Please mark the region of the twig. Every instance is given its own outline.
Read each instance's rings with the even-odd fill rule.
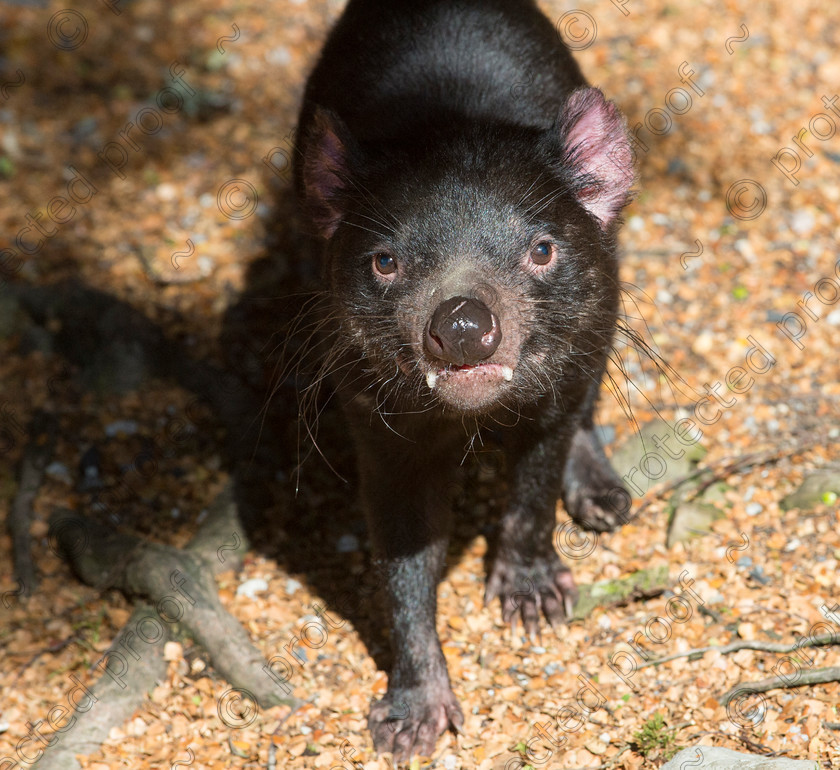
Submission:
[[[788,653],[807,647],[828,646],[840,643],[840,635],[828,634],[817,637],[809,638],[804,641],[796,643],[792,645],[772,642],[766,642],[747,640],[740,640],[726,645],[697,648],[644,662],[637,667],[642,668],[649,666],[654,666],[677,659],[686,657],[699,656],[711,651],[717,651],[724,655],[744,649],[748,649],[774,653]]]
[[[718,699],[722,705],[727,705],[733,697],[741,693],[749,694],[766,692],[775,689],[786,689],[796,687],[840,681],[840,665],[818,669],[803,671],[798,669],[795,681],[791,682],[788,678],[772,677],[756,682],[738,683]]]
[[[765,452],[758,452],[739,457],[724,458],[717,462],[699,469],[653,490],[654,494],[639,507],[631,518],[631,520],[639,517],[655,500],[689,482],[699,478],[709,476],[706,480],[701,483],[689,500],[694,500],[711,485],[725,478],[734,472],[759,465],[771,464],[783,459],[800,453],[820,443],[820,438],[802,442],[791,449],[777,450],[769,450]]]
[[[721,738],[725,741],[737,740],[753,752],[769,758],[779,756],[779,752],[773,750],[769,747],[758,743],[747,737],[742,730],[737,734],[730,734],[715,730],[697,731],[692,735],[691,740],[705,736],[711,736]]]
[[[9,658],[26,655],[30,656],[28,660],[18,667],[17,673],[14,679],[11,683],[10,687],[15,685],[31,665],[43,655],[50,653],[55,653],[60,651],[71,644],[79,640],[79,636],[75,634],[67,638],[49,645],[41,650],[33,651],[23,651],[16,653],[7,651],[3,654]]]

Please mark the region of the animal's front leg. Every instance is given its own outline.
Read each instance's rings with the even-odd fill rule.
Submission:
[[[385,584],[393,661],[386,695],[372,706],[368,722],[377,751],[391,751],[399,759],[407,759],[413,754],[432,755],[438,736],[450,726],[458,729],[463,723],[463,715],[453,693],[435,625],[437,583],[444,567],[448,538],[450,497],[454,486],[445,470],[448,465],[442,456],[418,458],[416,445],[411,447],[412,455],[403,447],[379,447],[374,456],[365,451],[362,458],[362,490],[378,569]]]
[[[594,427],[593,415],[600,382],[596,382],[590,387],[585,401],[579,413],[580,417],[569,451],[563,474],[563,499],[567,511],[574,521],[587,529],[601,532],[614,530],[629,520],[631,498],[618,475],[607,458]]]
[[[534,432],[522,438],[509,448],[508,455],[513,461],[511,495],[500,524],[496,554],[485,592],[485,604],[499,596],[502,606],[503,619],[515,628],[520,617],[529,636],[539,636],[540,615],[544,615],[550,624],[562,623],[570,615],[578,593],[570,569],[563,564],[554,548],[553,535],[556,521],[555,512],[562,482],[562,472],[571,438],[566,426],[550,431]]]

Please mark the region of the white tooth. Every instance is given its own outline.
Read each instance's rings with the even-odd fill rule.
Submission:
[[[502,369],[504,380],[510,382],[513,378],[513,369],[508,366],[503,366]]]
[[[431,370],[427,373],[426,378],[427,384],[430,390],[434,390],[438,376],[436,372]]]

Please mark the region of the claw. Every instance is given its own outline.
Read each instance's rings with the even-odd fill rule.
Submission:
[[[488,580],[484,601],[489,602],[498,596],[501,601],[503,622],[510,625],[513,642],[518,648],[521,622],[523,635],[534,645],[542,645],[540,616],[545,617],[553,628],[572,616],[577,593],[571,573],[562,563],[555,553],[526,559],[516,557],[498,559]],[[523,585],[528,585],[529,591],[520,590]]]

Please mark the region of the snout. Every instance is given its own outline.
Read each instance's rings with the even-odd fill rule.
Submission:
[[[427,353],[433,358],[459,366],[475,365],[488,358],[496,351],[502,338],[502,333],[498,317],[479,299],[460,296],[454,296],[439,304],[433,313],[425,332],[424,345]]]

